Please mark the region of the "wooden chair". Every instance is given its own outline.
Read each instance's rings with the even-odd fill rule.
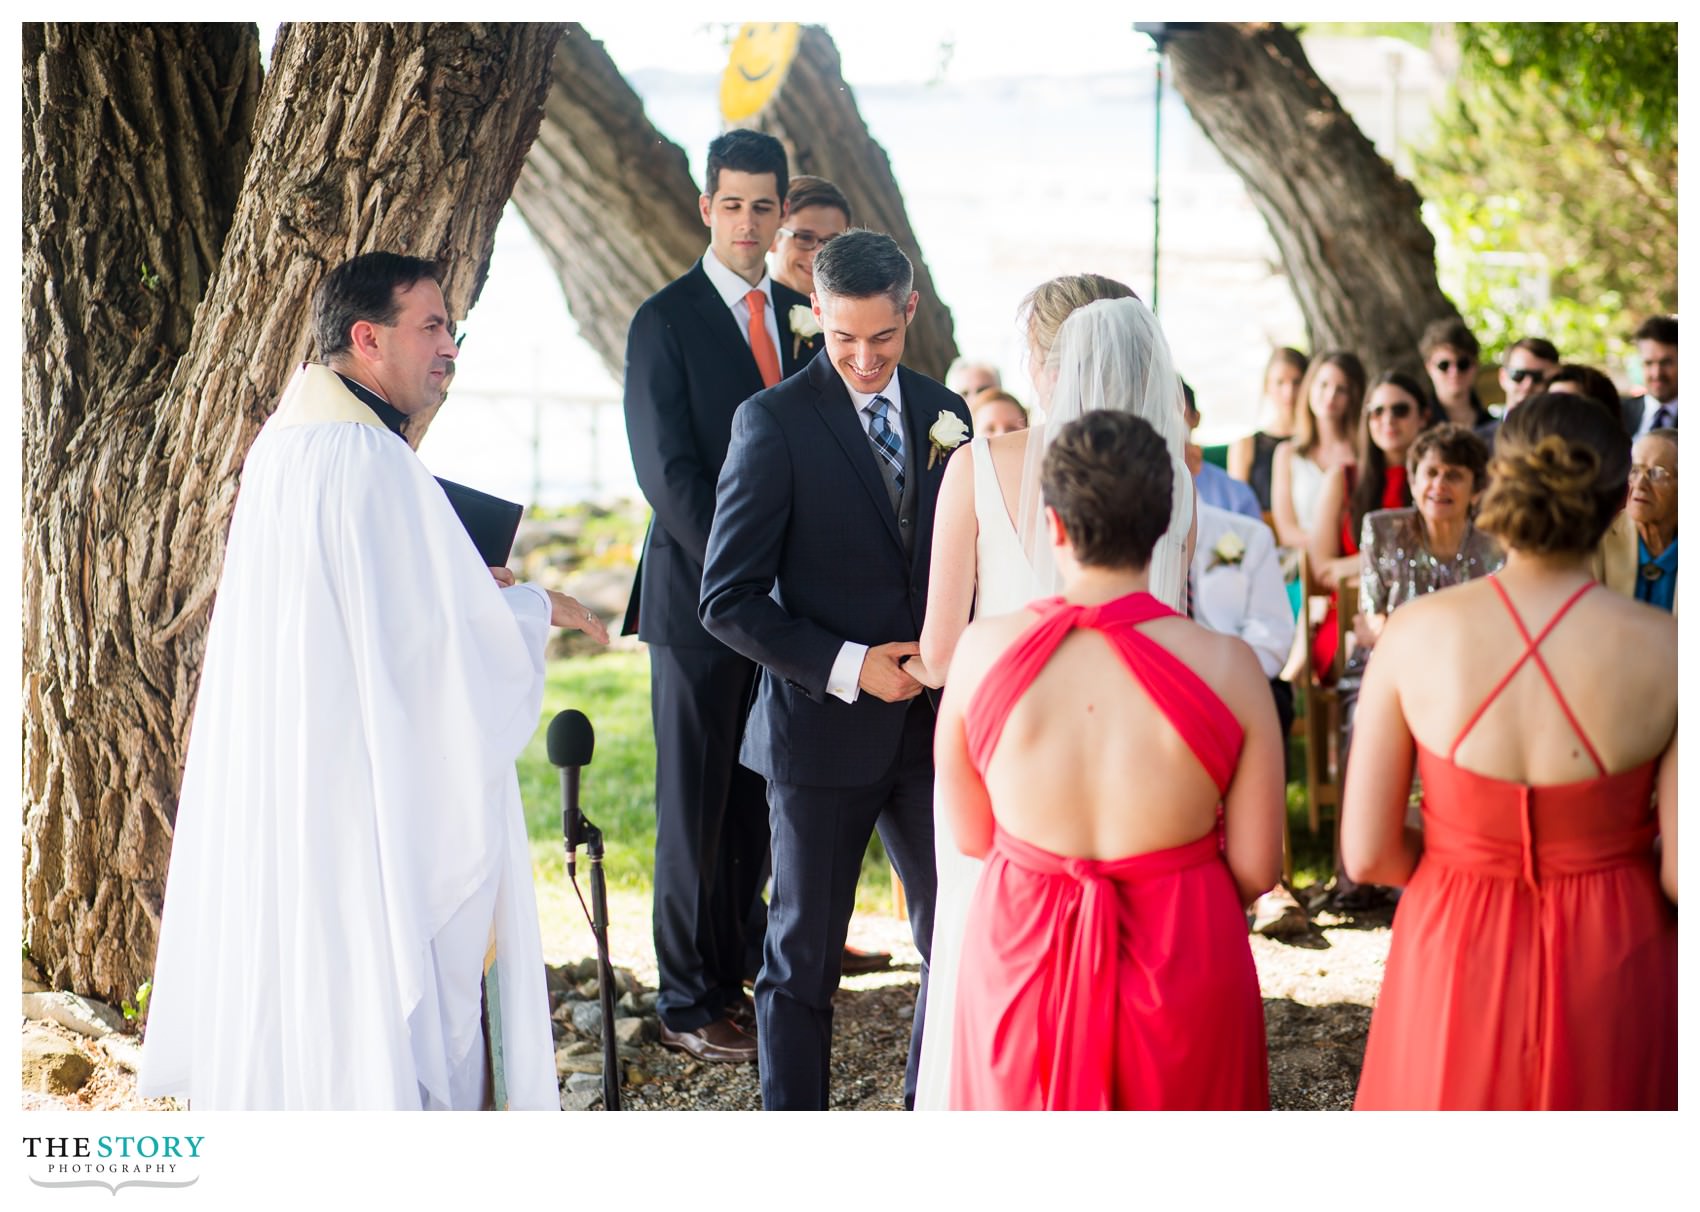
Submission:
[[[1326,613],[1328,593],[1317,591],[1310,578],[1308,559],[1301,557],[1301,576],[1307,588],[1301,628],[1302,644],[1297,681],[1305,690],[1306,779],[1308,823],[1312,835],[1320,832],[1324,806],[1338,812],[1341,791],[1340,742],[1341,715],[1336,687],[1320,680],[1311,658],[1315,633]],[[1345,668],[1357,605],[1357,586],[1348,584],[1338,590],[1336,651],[1332,668],[1336,676]]]

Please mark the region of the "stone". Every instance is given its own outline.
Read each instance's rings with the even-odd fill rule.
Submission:
[[[22,980],[22,992],[26,994],[33,993],[37,993],[50,992],[49,987],[40,982],[27,979]]]
[[[617,1019],[614,1028],[616,1039],[620,1045],[636,1047],[650,1038],[649,1020],[639,1017]]]
[[[600,1054],[570,1054],[563,1050],[556,1053],[555,1060],[558,1078],[570,1075],[601,1074],[603,1070],[603,1061]]]
[[[600,1038],[602,1021],[600,1004],[593,1002],[575,1002],[572,1011],[572,1021],[574,1029],[580,1034],[593,1039]]]
[[[561,1110],[566,1111],[586,1111],[601,1101],[601,1091],[599,1086],[596,1090],[564,1091],[561,1097]]]
[[[575,997],[586,1000],[597,1000],[600,996],[600,985],[597,979],[593,978],[579,984],[575,991]]]
[[[132,1073],[139,1073],[143,1050],[128,1038],[114,1034],[103,1037],[97,1041],[98,1046],[119,1066]]]
[[[601,1051],[599,1046],[588,1041],[582,1040],[576,1040],[566,1045],[561,1050],[572,1056],[585,1055],[595,1055],[600,1056]]]
[[[644,1012],[638,995],[632,992],[627,992],[621,996],[616,1005],[616,1019],[624,1018],[641,1017]]]
[[[79,1034],[94,1038],[125,1030],[125,1020],[119,1011],[108,1005],[67,992],[36,992],[23,994],[23,1014],[25,1018],[40,1021],[51,1021]]]
[[[598,1093],[602,1092],[603,1084],[599,1065],[595,1073],[576,1072],[567,1077],[565,1085],[568,1091],[593,1091]]]
[[[574,983],[596,978],[599,970],[599,964],[595,955],[581,960],[575,964],[568,966],[565,970],[571,972]]]
[[[644,1013],[654,1013],[658,1000],[658,991],[645,991],[637,995],[637,1001]]]
[[[656,1080],[645,1070],[636,1064],[627,1064],[625,1071],[625,1082],[632,1086],[639,1086],[650,1083]]]
[[[74,1046],[50,1032],[31,1028],[24,1033],[21,1052],[22,1083],[25,1088],[51,1094],[66,1095],[74,1093],[86,1083],[93,1071],[93,1064]]]
[[[558,1023],[569,1024],[572,1018],[571,1002],[563,1000],[551,1011],[551,1018]]]

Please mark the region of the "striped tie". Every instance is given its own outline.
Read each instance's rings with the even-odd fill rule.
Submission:
[[[876,395],[867,407],[870,423],[869,431],[872,444],[877,454],[891,467],[897,495],[901,497],[904,485],[903,454],[903,442],[900,432],[890,424],[890,403],[883,395]]]

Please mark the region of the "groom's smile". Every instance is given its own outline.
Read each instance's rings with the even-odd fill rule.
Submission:
[[[903,352],[907,327],[918,304],[918,295],[912,292],[905,307],[899,308],[894,300],[884,293],[861,298],[818,294],[814,298],[814,311],[822,326],[828,356],[848,387],[864,394],[881,392],[889,383]]]

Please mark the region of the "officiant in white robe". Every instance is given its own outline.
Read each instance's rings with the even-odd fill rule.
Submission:
[[[489,1075],[480,998],[486,956],[492,945],[508,1107],[559,1109],[544,969],[515,759],[538,725],[544,678],[543,648],[552,619],[607,636],[575,601],[530,585],[498,586],[437,483],[399,434],[399,420],[441,400],[456,349],[431,263],[379,252],[339,266],[314,299],[320,350],[340,331],[353,338],[323,364],[303,363],[247,455],[211,623],[176,822],[140,1081],[142,1095],[186,1098],[195,1109],[476,1109],[488,1101]]]

